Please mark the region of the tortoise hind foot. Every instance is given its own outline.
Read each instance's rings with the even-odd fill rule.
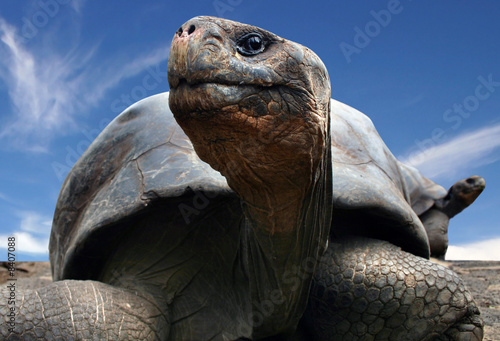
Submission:
[[[153,303],[136,292],[94,281],[81,281],[65,280],[34,290],[16,291],[14,316],[9,316],[11,305],[6,305],[10,292],[2,287],[2,300],[0,311],[8,323],[3,325],[0,329],[0,338],[4,340],[38,340],[42,339],[69,340],[103,339],[116,340],[163,340],[167,339],[169,331],[168,315]]]
[[[472,304],[469,304],[466,315],[462,319],[458,321],[446,331],[444,335],[438,338],[437,340],[448,341],[456,341],[478,341],[483,340],[483,322],[480,316],[480,312],[476,305]]]

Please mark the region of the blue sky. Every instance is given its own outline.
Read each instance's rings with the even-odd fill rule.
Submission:
[[[474,174],[485,176],[487,188],[474,204],[450,222],[450,258],[500,259],[500,62],[500,20],[500,4],[495,1],[377,1],[351,2],[228,0],[182,1],[115,1],[39,0],[31,1],[0,3],[0,188],[0,249],[6,251],[7,236],[16,234],[18,241],[17,260],[48,260],[47,246],[52,217],[61,184],[72,165],[105,125],[129,105],[138,100],[168,90],[166,66],[170,42],[177,27],[196,15],[218,16],[258,26],[309,47],[319,55],[327,66],[332,82],[332,97],[354,107],[371,117],[383,139],[397,157],[417,167],[428,177],[447,188],[456,181]]]

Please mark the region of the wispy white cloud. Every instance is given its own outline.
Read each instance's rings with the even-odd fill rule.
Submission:
[[[166,61],[168,54],[168,46],[163,46],[146,53],[129,54],[119,50],[109,60],[95,60],[99,45],[88,48],[79,46],[77,41],[69,51],[58,51],[52,46],[37,44],[24,45],[19,38],[16,29],[0,17],[0,79],[6,84],[12,107],[12,114],[2,120],[0,130],[0,138],[6,141],[10,148],[40,152],[46,151],[52,139],[77,127],[78,114],[99,103],[105,93],[125,79],[136,75],[147,68]],[[79,10],[80,2],[75,2],[75,9]],[[52,33],[48,31],[39,33],[39,35]]]
[[[435,145],[404,157],[400,157],[401,161],[417,168],[429,178],[436,178],[444,175],[448,176],[466,169],[472,169],[499,161],[500,159],[500,123],[495,124],[462,134],[444,143]]]
[[[498,237],[483,241],[482,241],[459,245],[450,245],[447,252],[446,256],[446,260],[479,260],[500,261],[500,237]]]
[[[33,211],[19,211],[15,213],[20,219],[19,227],[16,231],[9,235],[0,235],[0,242],[1,240],[0,249],[7,249],[7,238],[13,236],[16,238],[16,252],[21,252],[35,254],[48,254],[48,247],[51,224],[51,218]]]
[[[13,120],[2,128],[0,134],[1,138],[7,137],[17,145],[26,134],[26,138],[35,132],[36,138],[47,139],[51,130],[57,129],[64,125],[73,123],[71,117],[61,114],[71,102],[70,98],[66,101],[67,92],[58,81],[61,77],[57,70],[41,61],[35,59],[16,39],[15,29],[0,18],[0,37],[3,44],[0,47],[1,70],[0,75],[9,89],[9,95],[11,99],[15,116]],[[61,60],[53,60],[59,64]]]
[[[48,234],[50,231],[52,220],[50,217],[42,215],[36,212],[30,211],[22,211],[17,213],[21,218],[20,229],[24,231],[39,234]]]
[[[12,205],[17,206],[20,204],[17,200],[7,194],[0,192],[0,201],[3,201],[4,206],[5,204],[6,203]]]
[[[9,200],[8,196],[1,192],[0,193],[0,199],[4,201],[9,201]]]

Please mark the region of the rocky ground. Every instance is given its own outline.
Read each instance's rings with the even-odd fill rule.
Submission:
[[[485,325],[485,331],[484,340],[489,341],[500,341],[500,262],[471,261],[456,262],[448,262],[448,267],[460,275],[466,283],[480,309]]]
[[[500,341],[500,262],[470,261],[455,261],[443,263],[459,274],[464,279],[472,293],[481,311],[485,324],[485,341]],[[19,286],[26,288],[31,288],[48,284],[51,280],[50,267],[48,262],[17,262],[16,278],[24,278],[19,282]],[[0,285],[6,282],[9,275],[5,262],[0,268]]]

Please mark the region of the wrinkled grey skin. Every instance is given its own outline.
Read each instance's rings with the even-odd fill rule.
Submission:
[[[254,27],[215,18],[201,17],[187,22],[177,33],[173,43],[178,50],[168,66],[171,90],[190,88],[188,73],[207,60],[232,60],[213,74],[222,85],[236,81],[255,85],[243,91],[280,91],[288,103],[304,103],[300,106],[282,106],[283,117],[273,122],[296,122],[310,125],[308,130],[284,130],[273,136],[279,125],[244,145],[234,164],[222,154],[242,140],[214,140],[203,145],[201,140],[215,131],[230,135],[235,129],[216,130],[218,117],[210,114],[216,106],[237,99],[239,82],[226,91],[214,86],[205,101],[175,95],[173,108],[182,121],[191,117],[202,123],[196,137],[187,125],[188,138],[176,122],[167,105],[170,96],[166,93],[147,98],[124,111],[106,128],[75,165],[61,188],[49,248],[55,284],[18,294],[18,314],[13,334],[3,324],[0,329],[3,339],[35,339],[206,340],[266,339],[270,340],[387,339],[482,339],[482,323],[472,298],[456,274],[425,259],[430,254],[425,230],[412,206],[420,200],[439,199],[435,185],[417,172],[411,175],[423,184],[412,187],[406,176],[414,171],[401,165],[387,149],[367,117],[344,104],[329,99],[329,79],[320,60],[309,50]],[[294,149],[307,141],[311,133],[323,143],[312,144],[310,153],[319,159],[310,166],[292,162],[292,168],[307,174],[297,223],[279,225],[294,213],[286,212],[271,230],[252,199],[261,198],[251,190],[262,181],[270,180],[270,188],[281,185],[281,168],[270,167],[275,173],[271,180],[245,174],[248,170],[266,172],[270,168],[246,168],[238,162],[262,156],[252,152],[278,146],[276,154],[303,156]],[[250,32],[259,32],[275,42],[272,48],[255,59],[241,57],[234,47],[239,38]],[[286,50],[286,56],[274,68],[284,81],[282,87],[274,88],[277,78],[264,72],[267,60]],[[301,71],[310,82],[289,86],[291,74],[279,74],[280,69]],[[222,147],[220,164],[204,148],[211,144]],[[192,108],[202,104],[211,107],[192,114],[184,114],[183,104]],[[252,114],[264,112],[255,101],[244,104]],[[183,43],[193,51],[182,61]],[[255,182],[250,189],[240,184],[241,179]],[[303,89],[314,96],[299,96]],[[302,138],[297,145],[289,136]],[[330,211],[333,206],[334,216],[330,224]],[[316,116],[307,116],[306,107]],[[310,98],[321,105],[311,105]]]

